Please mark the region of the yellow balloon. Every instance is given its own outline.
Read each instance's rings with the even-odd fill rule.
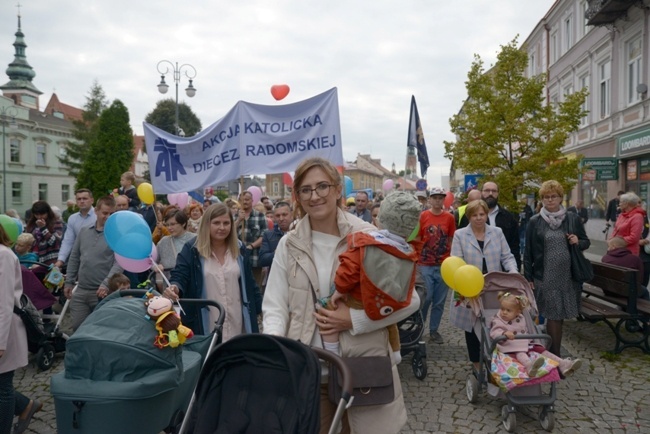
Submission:
[[[137,188],[137,192],[138,196],[143,203],[147,205],[152,205],[155,199],[153,188],[151,184],[146,182],[140,184]]]
[[[461,257],[450,256],[444,260],[441,266],[441,274],[444,282],[452,289],[456,289],[454,277],[456,270],[460,267],[466,265],[465,261]]]
[[[465,265],[460,267],[455,271],[454,278],[456,286],[455,290],[463,296],[468,298],[475,297],[481,293],[484,285],[484,277],[480,269],[473,265]]]

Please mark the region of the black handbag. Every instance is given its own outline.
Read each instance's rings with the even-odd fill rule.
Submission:
[[[391,358],[387,356],[371,356],[367,357],[354,357],[342,358],[350,370],[353,389],[353,398],[351,404],[352,407],[358,406],[381,405],[391,403],[394,399],[394,390]],[[342,381],[339,373],[335,366],[330,365],[329,370],[329,379],[328,394],[331,402],[338,405],[341,398],[342,388]]]
[[[571,261],[571,274],[572,280],[582,283],[592,280],[594,276],[593,268],[591,262],[585,257],[578,244],[569,244],[569,249]],[[571,217],[567,212],[566,218],[568,218],[568,230],[569,234],[575,234],[575,228]]]

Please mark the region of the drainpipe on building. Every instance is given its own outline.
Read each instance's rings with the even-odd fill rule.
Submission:
[[[543,24],[546,34],[546,67],[547,65],[546,72],[546,92],[547,106],[550,102],[550,98],[549,89],[548,82],[549,84],[550,66],[550,26],[545,21],[547,20],[543,20],[544,24]]]

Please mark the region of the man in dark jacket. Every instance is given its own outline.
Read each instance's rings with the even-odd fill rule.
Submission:
[[[577,200],[575,206],[568,207],[567,210],[569,212],[573,212],[577,214],[580,218],[583,225],[585,225],[589,218],[588,211],[584,206],[584,201],[582,200]]]
[[[627,248],[627,242],[621,237],[613,237],[607,242],[608,248],[607,253],[602,258],[602,262],[618,266],[637,270],[637,286],[643,286],[644,265],[640,257],[635,255],[629,250]],[[643,287],[643,294],[638,297],[648,300],[650,296],[647,289]]]
[[[620,196],[626,192],[622,191],[618,191],[617,196],[611,200],[608,204],[607,210],[605,216],[606,223],[610,224],[614,224],[620,212],[619,204]]]
[[[280,201],[275,205],[274,210],[275,225],[273,229],[264,232],[262,238],[262,242],[259,253],[259,265],[262,267],[271,267],[273,260],[275,251],[280,240],[290,228],[293,221],[291,206],[288,202]]]
[[[489,207],[488,220],[489,225],[495,225],[501,229],[516,260],[518,269],[521,269],[519,229],[516,217],[509,211],[498,206],[498,196],[499,192],[497,184],[493,182],[484,182],[481,192],[481,197]],[[470,223],[465,214],[461,220],[458,229],[465,227]]]

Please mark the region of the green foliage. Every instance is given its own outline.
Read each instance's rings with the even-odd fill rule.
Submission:
[[[218,190],[220,191],[215,191],[214,194],[217,197],[223,202],[230,197],[227,191]]]
[[[563,97],[564,101],[555,107],[545,102],[545,88],[546,78],[544,74],[529,79],[524,75],[529,62],[526,51],[517,48],[517,37],[507,45],[502,46],[495,65],[488,71],[484,70],[483,62],[477,54],[468,74],[466,85],[468,97],[459,113],[450,118],[450,126],[457,139],[454,143],[445,141],[445,156],[453,161],[454,166],[469,174],[484,174],[483,181],[493,181],[497,183],[501,192],[499,202],[514,211],[521,205],[516,200],[518,194],[536,193],[542,181],[555,179],[568,191],[574,186],[580,173],[579,159],[566,159],[561,151],[570,133],[578,129],[581,119],[586,113],[581,108],[588,91],[584,90]]]
[[[101,85],[95,80],[86,97],[86,101],[82,115],[82,120],[77,120],[73,121],[74,129],[72,134],[75,140],[71,141],[66,144],[66,154],[58,159],[62,164],[67,167],[71,177],[77,177],[80,171],[91,143],[97,134],[97,122],[101,114],[108,107],[108,101]],[[83,187],[78,184],[78,188]]]
[[[115,188],[119,187],[120,176],[129,169],[132,163],[134,154],[133,133],[130,126],[128,110],[121,101],[115,100],[110,106],[101,113],[97,122],[97,133],[89,148],[77,179],[78,185],[88,188],[92,191],[95,198],[99,198],[108,194]]]
[[[155,109],[146,116],[145,121],[163,130],[172,134],[177,134],[174,130],[175,116],[175,101],[171,99],[158,100]],[[201,131],[202,127],[201,122],[188,105],[183,102],[179,102],[179,125],[187,137],[191,137]]]

